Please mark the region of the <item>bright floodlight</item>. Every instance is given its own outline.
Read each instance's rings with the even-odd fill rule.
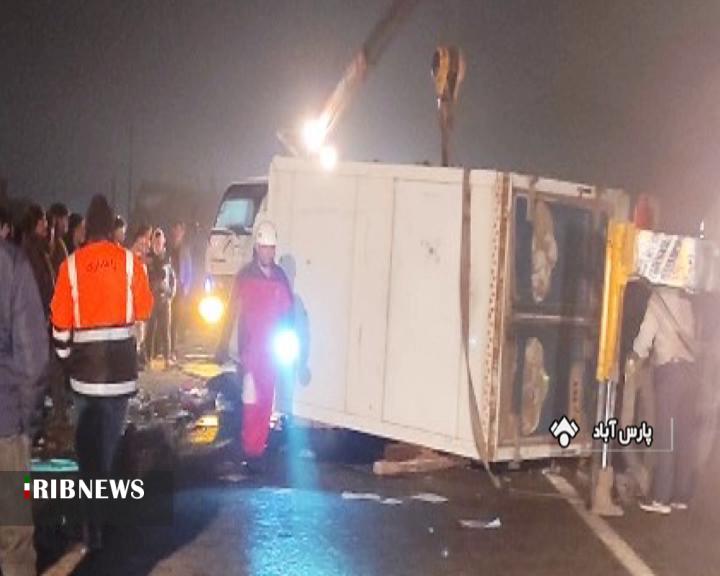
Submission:
[[[276,333],[273,343],[273,349],[276,360],[283,366],[288,367],[293,365],[298,360],[300,349],[300,343],[297,335],[295,331],[291,329],[283,329]]]
[[[326,125],[322,118],[317,118],[313,119],[308,119],[303,126],[303,138],[305,146],[310,153],[317,153],[322,147],[324,143],[326,135]]]
[[[338,152],[334,146],[327,145],[322,147],[319,155],[321,164],[324,169],[329,171],[334,169],[337,163],[338,159]]]
[[[202,298],[199,307],[199,311],[201,316],[205,322],[211,325],[217,324],[222,318],[225,310],[225,306],[221,299],[213,295],[209,295]]]

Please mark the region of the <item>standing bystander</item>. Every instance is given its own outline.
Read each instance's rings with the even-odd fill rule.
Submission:
[[[22,234],[22,246],[33,270],[39,290],[42,304],[47,318],[54,288],[54,278],[48,250],[48,227],[45,213],[39,205],[30,205],[27,210],[23,219]]]
[[[66,206],[60,203],[56,203],[49,207],[47,214],[49,234],[49,254],[54,276],[56,276],[60,266],[68,256],[68,251],[64,239],[69,227],[69,212]]]
[[[37,422],[43,393],[41,376],[48,358],[48,338],[41,300],[32,269],[26,257],[17,247],[6,241],[0,241],[0,274],[4,287],[0,294],[0,472],[28,473],[30,464],[30,446]],[[32,517],[25,518],[24,525],[6,525],[6,516],[0,524],[0,567],[6,576],[30,576],[36,574],[36,556],[33,543]],[[0,510],[11,510],[17,501],[15,489],[8,495],[3,486],[0,490]],[[25,508],[26,513],[30,517],[30,508]]]
[[[114,227],[113,232],[113,241],[122,246],[125,246],[127,226],[124,219],[118,215],[115,219]]]
[[[686,293],[679,289],[666,287],[657,287],[652,292],[639,333],[634,342],[633,353],[628,361],[632,370],[637,360],[653,356],[656,413],[654,442],[659,446],[651,491],[651,501],[641,504],[641,508],[648,512],[668,514],[674,509],[683,510],[687,508],[692,495],[695,469],[695,454],[693,447],[695,432],[695,414],[700,381],[696,363],[695,320],[691,303]]]
[[[133,254],[112,241],[114,215],[104,196],[94,196],[87,212],[87,244],[75,252],[61,266],[52,305],[53,340],[58,356],[64,359],[71,358],[68,368],[71,386],[75,394],[76,419],[76,447],[81,475],[86,478],[106,477],[111,474],[114,457],[124,428],[129,396],[136,392],[137,361],[134,325],[136,321],[146,319],[152,307],[152,298],[144,268]],[[100,547],[102,541],[98,518],[91,516],[86,527],[86,538],[91,549]]]
[[[171,245],[169,251],[171,263],[176,276],[177,286],[176,294],[172,304],[171,333],[171,356],[173,361],[177,361],[177,347],[178,341],[184,338],[186,330],[190,294],[193,280],[193,266],[191,254],[186,242],[186,228],[184,222],[176,222],[171,229]]]
[[[172,302],[176,292],[176,277],[166,250],[166,243],[163,231],[159,228],[153,233],[152,248],[148,263],[148,275],[154,299],[154,305],[152,315],[149,322],[146,346],[148,365],[155,356],[156,347],[160,348],[163,356],[165,368],[169,369],[171,365],[171,332]]]
[[[71,254],[85,243],[85,234],[84,217],[80,214],[76,213],[72,213],[69,217],[68,231],[65,237],[65,244],[69,254]]]
[[[11,216],[10,214],[4,207],[0,206],[0,240],[7,240],[12,239],[13,235],[13,228]]]

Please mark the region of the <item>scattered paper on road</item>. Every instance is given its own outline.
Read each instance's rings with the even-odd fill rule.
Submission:
[[[412,499],[429,503],[436,504],[445,503],[449,500],[445,497],[437,494],[431,493],[421,493],[413,496],[412,495]]]
[[[394,498],[388,498],[386,499],[381,501],[382,504],[393,506],[401,505],[403,502],[402,500]]]
[[[184,358],[188,360],[212,360],[212,356],[210,354],[204,353],[186,353],[185,355],[184,353]]]
[[[291,488],[278,488],[278,489],[271,490],[273,494],[280,495],[289,494],[295,491]]]
[[[315,460],[316,456],[315,452],[310,449],[306,448],[300,451],[298,455],[299,458],[305,460]]]
[[[484,520],[460,520],[460,524],[463,528],[474,529],[496,529],[501,527],[502,525],[500,518],[496,516],[496,518],[490,521]]]
[[[220,477],[220,480],[224,482],[239,483],[247,480],[248,478],[247,476],[240,474],[227,474]]]
[[[377,494],[373,493],[361,493],[347,492],[347,491],[342,493],[342,498],[345,500],[364,500],[375,501],[379,502],[383,499]]]

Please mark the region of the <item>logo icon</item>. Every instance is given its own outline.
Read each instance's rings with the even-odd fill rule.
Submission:
[[[29,500],[31,496],[31,480],[29,475],[25,475],[24,478],[24,491],[23,493],[24,499]]]
[[[568,448],[572,440],[579,433],[580,429],[577,423],[573,420],[569,420],[564,414],[561,419],[553,421],[550,427],[550,432],[557,440],[561,448]]]

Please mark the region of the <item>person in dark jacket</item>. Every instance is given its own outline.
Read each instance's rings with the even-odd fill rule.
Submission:
[[[166,249],[166,243],[163,231],[158,228],[153,234],[152,247],[148,262],[148,276],[154,299],[154,305],[152,315],[148,324],[148,330],[146,347],[148,367],[155,354],[159,347],[164,359],[166,369],[171,367],[171,332],[172,302],[176,293],[176,279],[172,264]]]
[[[112,240],[123,247],[126,241],[127,225],[124,219],[120,215],[116,215],[113,229]]]
[[[85,228],[83,215],[77,213],[73,213],[69,215],[68,226],[68,231],[64,239],[68,253],[71,254],[85,243]]]
[[[12,219],[10,213],[4,207],[0,206],[0,240],[10,241],[13,236],[13,228]]]
[[[61,264],[66,260],[69,254],[64,239],[69,227],[69,212],[66,206],[61,203],[55,203],[48,209],[47,216],[48,224],[49,254],[54,276],[56,277]]]
[[[54,203],[49,208],[47,214],[49,237],[49,256],[54,278],[57,278],[62,263],[70,256],[64,239],[69,229],[69,210],[63,203]],[[53,405],[52,417],[48,427],[69,427],[68,414],[68,396],[69,382],[63,366],[56,354],[51,354],[50,361],[48,365],[48,386]]]
[[[54,277],[48,249],[48,227],[45,213],[39,205],[34,204],[29,206],[23,219],[22,230],[22,246],[32,268],[39,290],[42,304],[47,318],[49,314],[50,303],[54,292]]]
[[[182,222],[176,222],[171,229],[171,245],[168,251],[176,278],[177,284],[176,296],[172,304],[171,333],[171,354],[174,362],[177,358],[177,345],[179,340],[184,338],[188,317],[188,311],[193,280],[193,269],[192,256],[185,239],[186,233],[186,225]]]
[[[45,368],[49,350],[46,322],[36,282],[29,262],[20,249],[8,242],[0,240],[0,273],[5,289],[0,290],[0,472],[28,472],[30,464],[30,444],[37,424],[43,393],[40,377]],[[33,530],[29,507],[17,508],[18,500],[14,490],[5,501],[6,492],[0,489],[0,508],[3,512],[3,521],[0,525],[0,568],[5,575],[29,576],[36,574],[36,556],[33,544]]]

